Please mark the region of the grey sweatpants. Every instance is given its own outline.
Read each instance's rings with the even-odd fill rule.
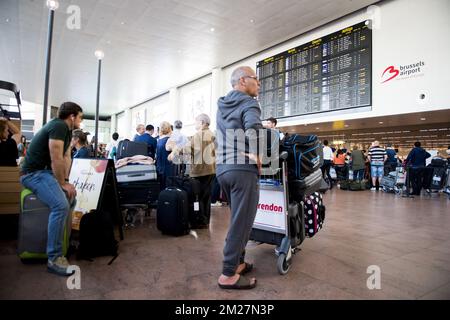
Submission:
[[[245,248],[249,238],[256,214],[259,197],[259,193],[258,174],[245,171],[229,171],[217,177],[222,189],[225,194],[229,204],[231,212],[231,216],[229,228],[223,252],[224,257],[223,264],[223,269],[222,273],[227,276],[233,276],[239,264],[244,262],[245,254]]]

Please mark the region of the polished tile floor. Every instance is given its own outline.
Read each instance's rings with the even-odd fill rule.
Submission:
[[[196,237],[190,235],[179,238],[162,236],[156,229],[154,213],[133,229],[126,230],[125,239],[120,245],[120,256],[109,266],[110,257],[97,258],[94,262],[69,260],[81,268],[81,290],[68,290],[66,279],[47,273],[45,265],[23,265],[15,254],[16,241],[0,241],[0,299],[259,299],[450,299],[450,200],[443,196],[425,197],[409,199],[379,192],[353,192],[334,189],[325,195],[327,213],[324,229],[312,239],[306,239],[298,253],[294,256],[291,271],[285,276],[278,275],[273,245],[249,245],[247,259],[255,264],[255,269],[252,273],[258,280],[258,287],[249,291],[222,290],[215,284],[221,269],[222,249],[229,218],[228,208],[213,208],[210,230],[199,230]],[[381,273],[381,289],[368,290],[367,283],[370,276],[367,272],[369,266],[379,266]]]

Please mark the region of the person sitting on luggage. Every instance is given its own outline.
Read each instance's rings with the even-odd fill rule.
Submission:
[[[81,130],[79,129],[75,129],[72,134],[72,138],[71,147],[76,149],[76,151],[73,156],[74,160],[76,158],[90,158],[90,150],[86,147],[87,139],[86,134]]]
[[[58,275],[70,276],[74,272],[69,272],[69,265],[67,260],[63,255],[63,239],[66,222],[71,211],[75,204],[76,190],[74,186],[68,182],[71,165],[71,145],[72,130],[79,129],[83,114],[80,106],[72,102],[64,102],[59,109],[58,117],[50,121],[36,133],[29,147],[22,166],[20,182],[24,187],[29,189],[44,203],[50,208],[48,227],[47,253],[48,259],[47,270]]]
[[[143,142],[147,144],[148,146],[148,156],[152,158],[153,159],[155,159],[156,150],[157,146],[157,139],[153,137],[154,131],[154,126],[150,124],[148,125],[147,125],[145,129],[146,131],[142,134],[139,136],[135,137],[134,141],[137,142]]]
[[[370,163],[371,169],[372,185],[371,191],[378,191],[379,185],[382,178],[384,174],[384,163],[387,159],[387,155],[385,149],[380,146],[378,141],[374,141],[368,152],[368,156]],[[377,185],[378,180],[379,184]]]
[[[231,79],[232,90],[226,96],[219,99],[216,120],[217,131],[216,136],[217,143],[216,154],[216,175],[224,193],[230,205],[231,213],[230,223],[223,251],[224,255],[222,273],[218,280],[219,287],[223,289],[250,289],[256,286],[256,278],[248,278],[243,274],[250,272],[253,266],[245,261],[245,248],[249,238],[256,215],[259,198],[259,188],[258,184],[261,167],[261,161],[257,152],[259,139],[258,131],[263,130],[261,119],[261,110],[257,99],[260,83],[254,70],[249,67],[238,67],[232,72]],[[247,139],[243,143],[234,143],[244,131]]]
[[[133,140],[134,142],[138,141],[136,139],[140,136],[144,134],[145,132],[145,126],[142,124],[138,124],[136,127],[136,132],[137,132],[134,137]]]
[[[190,227],[193,229],[204,229],[209,227],[211,208],[211,186],[215,176],[215,153],[214,144],[215,138],[213,133],[209,130],[210,120],[209,116],[205,114],[201,114],[195,118],[197,131],[194,135],[183,148],[176,146],[173,147],[172,152],[168,157],[171,162],[176,156],[182,153],[190,156],[191,169],[189,175],[191,177],[199,181],[201,187],[199,197],[199,214],[197,217],[197,222]]]
[[[19,158],[17,145],[20,143],[21,133],[19,129],[14,125],[14,123],[5,118],[0,118],[0,166],[17,166],[17,159]]]
[[[172,132],[170,123],[163,121],[160,125],[160,136],[157,142],[156,155],[156,167],[160,184],[160,190],[164,190],[166,187],[166,178],[170,176],[176,176],[176,167],[173,163],[168,160],[168,156],[171,152],[167,150],[166,145],[170,137]]]
[[[426,159],[432,156],[421,147],[421,143],[418,141],[414,143],[414,148],[411,150],[406,159],[406,163],[409,168],[409,178],[411,182],[413,190],[412,195],[420,195],[423,183],[423,179],[424,169],[426,165]]]
[[[105,149],[107,158],[110,159],[116,160],[117,150],[119,142],[118,140],[119,138],[119,134],[116,132],[115,131],[112,135],[112,141],[109,143],[107,145]]]
[[[365,166],[365,158],[364,153],[360,150],[358,150],[358,146],[354,144],[353,149],[353,150],[351,154],[351,159],[353,174],[353,180],[358,181],[360,181],[364,179]]]

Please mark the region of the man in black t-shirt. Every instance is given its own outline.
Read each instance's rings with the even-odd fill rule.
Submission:
[[[49,206],[51,210],[49,217],[47,250],[48,260],[47,268],[49,272],[65,276],[72,275],[68,271],[69,265],[67,260],[63,255],[63,240],[64,228],[70,211],[70,207],[74,204],[76,193],[75,187],[68,182],[71,165],[71,150],[70,145],[73,129],[79,129],[83,114],[81,107],[71,102],[66,102],[61,105],[57,118],[50,121],[35,135],[27,151],[26,157],[21,169],[21,182],[23,186],[31,190],[41,201]]]

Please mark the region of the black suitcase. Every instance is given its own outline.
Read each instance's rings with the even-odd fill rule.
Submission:
[[[168,177],[166,183],[167,186],[177,188],[182,190],[187,193],[189,208],[189,221],[192,226],[197,226],[199,221],[198,216],[200,215],[200,211],[201,207],[198,202],[199,202],[201,190],[201,185],[199,181],[193,178],[186,176],[174,176],[172,177]]]
[[[321,186],[322,179],[322,172],[319,167],[316,171],[309,175],[300,179],[293,179],[288,182],[289,190],[289,194],[290,202],[300,202],[306,194],[311,194],[319,190]]]
[[[164,234],[175,236],[180,236],[188,234],[190,230],[189,225],[189,210],[188,197],[185,191],[173,187],[169,187],[160,193],[158,200],[157,219],[157,228]]]
[[[156,205],[160,191],[160,186],[159,181],[155,180],[153,181],[130,182],[124,183],[118,183],[119,205],[139,204],[145,204],[151,206]]]
[[[119,142],[117,150],[117,158],[118,160],[126,157],[131,157],[137,155],[141,155],[148,156],[148,145],[144,142],[134,142],[127,139]]]
[[[306,236],[305,233],[305,226],[304,207],[297,202],[293,202],[289,204],[288,216],[289,214],[289,224],[291,240],[291,247],[295,248],[299,246],[304,240]]]

